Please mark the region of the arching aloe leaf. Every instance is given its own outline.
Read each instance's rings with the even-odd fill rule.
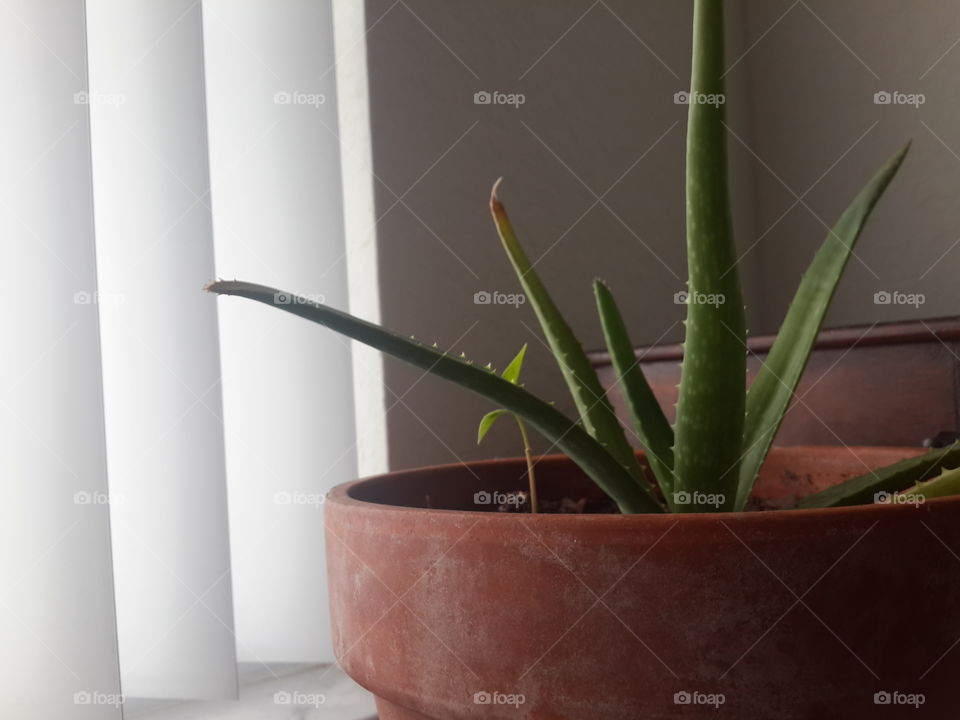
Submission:
[[[284,293],[274,288],[240,281],[219,281],[207,286],[211,292],[248,298],[304,318],[368,345],[441,378],[455,383],[490,400],[524,419],[571,458],[591,479],[615,501],[623,513],[663,512],[662,506],[636,482],[629,472],[581,427],[550,405],[518,386],[486,370],[391,332],[358,318],[291,293]]]
[[[796,507],[805,509],[864,504],[871,503],[878,492],[894,493],[902,491],[915,484],[934,476],[942,467],[960,465],[960,443],[954,443],[947,447],[935,449],[921,455],[863,474],[823,491],[809,496],[799,503]]]
[[[504,248],[539,321],[551,349],[571,393],[585,428],[640,484],[646,484],[641,467],[631,446],[581,345],[568,325],[532,266],[515,233],[506,211],[497,194],[499,179],[492,191],[490,205],[496,227]]]
[[[736,510],[745,507],[758,474],[799,382],[827,310],[855,245],[872,210],[901,165],[909,149],[909,143],[891,158],[874,176],[845,211],[818,251],[802,280],[769,354],[747,394],[745,424],[737,493]]]
[[[637,435],[645,450],[651,467],[669,504],[672,498],[673,486],[673,431],[645,377],[637,359],[622,316],[611,292],[604,282],[598,279],[594,283],[595,296],[607,347],[617,379],[623,389]]]
[[[695,0],[693,54],[688,120],[686,171],[686,207],[688,275],[686,333],[675,430],[674,457],[675,492],[690,500],[683,506],[688,512],[729,510],[735,501],[743,429],[746,373],[745,322],[730,209],[727,170],[727,131],[725,119],[723,1],[719,0]]]

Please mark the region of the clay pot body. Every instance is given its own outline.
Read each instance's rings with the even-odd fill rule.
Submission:
[[[960,703],[953,688],[960,666],[960,499],[933,500],[920,505],[875,505],[807,511],[758,511],[724,514],[602,515],[539,515],[478,512],[476,493],[509,493],[525,487],[524,462],[518,459],[398,472],[341,486],[329,495],[325,509],[334,645],[344,670],[377,696],[381,720],[464,720],[468,718],[530,718],[536,720],[653,720],[690,717],[819,720],[873,720],[877,717],[953,718]],[[783,504],[849,477],[917,452],[906,448],[774,448],[756,492],[772,504]],[[549,457],[538,464],[541,497],[596,497],[598,492],[566,457]]]

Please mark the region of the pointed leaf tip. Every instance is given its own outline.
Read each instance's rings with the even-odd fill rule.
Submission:
[[[505,208],[499,197],[499,188],[504,178],[500,177],[494,183],[491,191],[490,202],[490,207],[495,216],[501,216],[505,215]]]
[[[512,383],[517,384],[527,348],[527,344],[525,343],[517,354],[505,369],[500,377]]]

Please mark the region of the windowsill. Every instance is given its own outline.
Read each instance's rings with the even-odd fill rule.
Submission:
[[[238,700],[190,701],[131,700],[125,702],[124,715],[125,719],[162,720],[288,720],[295,717],[305,720],[376,720],[376,713],[372,695],[355,683],[338,668],[324,665],[276,665],[268,667],[257,664],[240,664],[240,696]]]

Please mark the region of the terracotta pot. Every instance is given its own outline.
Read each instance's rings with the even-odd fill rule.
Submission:
[[[959,700],[954,689],[960,666],[960,499],[933,500],[921,505],[875,505],[821,510],[692,515],[538,515],[480,512],[473,493],[519,491],[525,484],[522,460],[504,460],[393,473],[341,486],[331,493],[325,508],[335,651],[346,672],[377,696],[381,720],[499,718],[632,720],[686,717],[765,719],[955,718]],[[773,450],[757,492],[775,503],[831,484],[918,451],[902,448],[786,448]],[[566,458],[549,456],[538,464],[541,497],[596,497],[597,492]]]

